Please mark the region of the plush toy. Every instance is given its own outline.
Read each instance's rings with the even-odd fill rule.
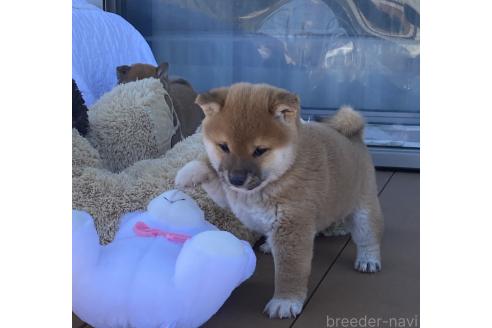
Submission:
[[[169,95],[158,80],[152,78],[117,86],[100,98],[88,111],[89,127],[88,138],[100,154],[105,166],[112,171],[117,172],[140,160],[159,157],[165,154],[171,147],[171,139],[178,127],[174,125],[172,108],[168,106],[165,100]]]
[[[247,242],[238,239],[228,232],[220,231],[205,220],[203,212],[192,198],[179,190],[172,190],[159,195],[148,204],[147,211],[124,215],[115,239],[108,245],[100,246],[92,218],[86,212],[74,210],[72,220],[72,309],[77,316],[94,327],[198,327],[208,320],[223,304],[234,289],[254,272],[256,260],[253,250]]]
[[[82,137],[76,129],[72,129],[72,208],[88,212],[93,217],[101,243],[105,244],[112,240],[117,229],[119,219],[123,214],[144,209],[149,201],[166,190],[174,188],[174,179],[178,170],[189,161],[206,155],[200,132],[195,134],[178,143],[169,151],[169,137],[173,132],[172,116],[164,98],[166,93],[160,81],[154,78],[149,78],[116,86],[93,105],[88,111],[89,131],[86,137]],[[221,230],[229,231],[240,239],[253,243],[260,237],[246,228],[230,211],[215,204],[199,185],[187,191],[205,212],[205,218]]]

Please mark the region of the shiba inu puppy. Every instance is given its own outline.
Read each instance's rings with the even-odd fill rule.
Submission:
[[[375,272],[381,270],[380,244],[383,228],[383,220],[377,195],[374,165],[362,138],[364,123],[362,117],[350,107],[343,107],[328,121],[321,123],[313,122],[305,123],[300,120],[300,104],[297,96],[287,91],[264,84],[238,83],[226,88],[214,89],[197,97],[196,103],[200,105],[206,115],[203,124],[203,139],[208,157],[189,162],[176,175],[176,185],[183,188],[200,182],[208,194],[221,206],[228,206],[246,226],[266,236],[266,241],[261,250],[271,250],[275,266],[275,289],[273,297],[264,308],[269,317],[288,318],[300,314],[306,297],[315,235],[337,221],[344,221],[357,247],[355,269],[364,272]]]

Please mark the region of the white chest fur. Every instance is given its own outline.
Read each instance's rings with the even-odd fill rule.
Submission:
[[[260,193],[244,193],[231,190],[225,187],[225,192],[229,207],[239,220],[247,227],[252,230],[260,233],[266,236],[272,229],[273,224],[276,218],[276,211],[275,206],[269,205],[262,201]]]

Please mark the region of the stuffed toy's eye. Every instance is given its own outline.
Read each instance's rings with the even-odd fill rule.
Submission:
[[[263,155],[264,153],[268,151],[268,148],[265,148],[257,147],[253,153],[253,157],[259,157]]]
[[[230,151],[227,144],[225,143],[221,143],[223,144],[218,144],[218,145],[224,153],[229,153]]]

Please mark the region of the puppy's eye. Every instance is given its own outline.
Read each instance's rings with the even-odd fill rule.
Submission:
[[[225,143],[221,143],[223,144],[218,144],[219,148],[221,148],[221,150],[225,153],[229,153],[230,151],[227,144]]]
[[[263,155],[263,154],[269,150],[268,148],[257,147],[253,153],[253,157],[259,157]]]

